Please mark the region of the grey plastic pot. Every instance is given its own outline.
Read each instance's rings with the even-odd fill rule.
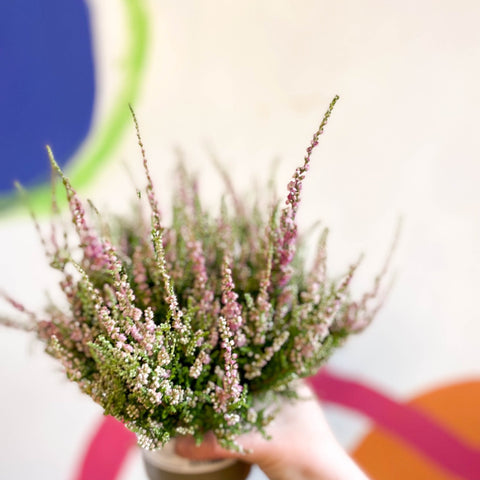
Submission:
[[[174,444],[175,440],[173,440],[160,450],[154,451],[143,451],[143,459],[145,467],[149,480],[245,480],[248,476],[250,471],[251,465],[241,461],[231,459],[210,461],[192,461],[176,455],[174,449]]]

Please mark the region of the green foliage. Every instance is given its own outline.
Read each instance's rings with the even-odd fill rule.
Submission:
[[[235,437],[251,430],[264,431],[273,414],[270,407],[278,398],[295,398],[295,381],[313,374],[350,333],[357,332],[368,326],[379,305],[371,306],[386,268],[375,282],[374,289],[356,303],[349,294],[350,281],[359,263],[352,265],[341,280],[329,279],[326,273],[326,229],[321,235],[312,269],[306,270],[296,223],[301,188],[313,150],[335,103],[335,97],[313,139],[302,166],[297,168],[288,186],[285,204],[277,202],[269,209],[241,200],[225,170],[219,167],[230,198],[223,198],[218,218],[203,209],[197,189],[197,179],[189,175],[183,164],[179,165],[171,226],[163,225],[141,139],[138,134],[147,181],[146,195],[151,211],[149,222],[139,207],[129,218],[97,219],[98,227],[91,223],[75,191],[51,156],[54,172],[61,177],[68,199],[73,223],[78,239],[77,246],[68,246],[66,232],[59,240],[56,227],[52,227],[51,243],[43,241],[52,266],[63,273],[61,286],[69,306],[67,313],[52,305],[47,311],[48,320],[37,321],[34,328],[46,345],[46,351],[60,360],[68,377],[103,407],[105,413],[114,416],[137,434],[141,446],[155,449],[174,436],[190,434],[199,442],[208,431],[213,431],[223,446],[236,449]]]

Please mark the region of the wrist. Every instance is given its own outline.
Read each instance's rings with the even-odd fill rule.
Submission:
[[[312,464],[316,470],[311,472],[307,471],[305,473],[310,476],[305,476],[305,480],[341,480],[345,479],[352,480],[368,480],[367,476],[343,448],[335,441],[327,448],[322,450],[322,454],[317,456],[316,460]]]

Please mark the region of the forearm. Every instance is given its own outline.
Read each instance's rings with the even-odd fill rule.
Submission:
[[[282,461],[279,461],[278,457],[270,459],[267,457],[263,461],[257,462],[262,470],[270,480],[368,480],[367,476],[356,464],[340,445],[335,442],[327,447],[322,448],[321,453],[317,452],[306,452],[302,455],[293,455],[290,459],[287,453]]]

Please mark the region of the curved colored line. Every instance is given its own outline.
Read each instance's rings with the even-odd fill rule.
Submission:
[[[136,442],[136,438],[134,434],[129,431],[119,422],[112,417],[107,416],[102,421],[94,436],[90,442],[86,451],[78,472],[74,477],[75,480],[115,480],[120,472],[129,451]]]
[[[129,45],[125,61],[126,78],[103,125],[95,135],[90,146],[81,156],[75,159],[73,165],[65,170],[76,189],[84,188],[97,172],[99,167],[104,166],[110,158],[130,120],[128,104],[134,102],[138,94],[146,59],[148,47],[149,23],[144,0],[123,0],[129,27],[131,41]],[[35,208],[35,213],[40,214],[50,213],[50,185],[43,185],[29,190],[28,195],[29,201]],[[0,212],[8,207],[18,206],[20,200],[15,196],[0,197]],[[45,153],[45,161],[47,166],[48,161]],[[56,146],[52,145],[53,152]]]
[[[402,440],[428,457],[440,466],[454,474],[468,480],[476,480],[480,471],[480,450],[471,447],[439,425],[432,418],[413,407],[401,404],[365,385],[333,374],[324,369],[308,380],[315,392],[323,401],[334,403],[358,412],[368,417],[380,427]]]

